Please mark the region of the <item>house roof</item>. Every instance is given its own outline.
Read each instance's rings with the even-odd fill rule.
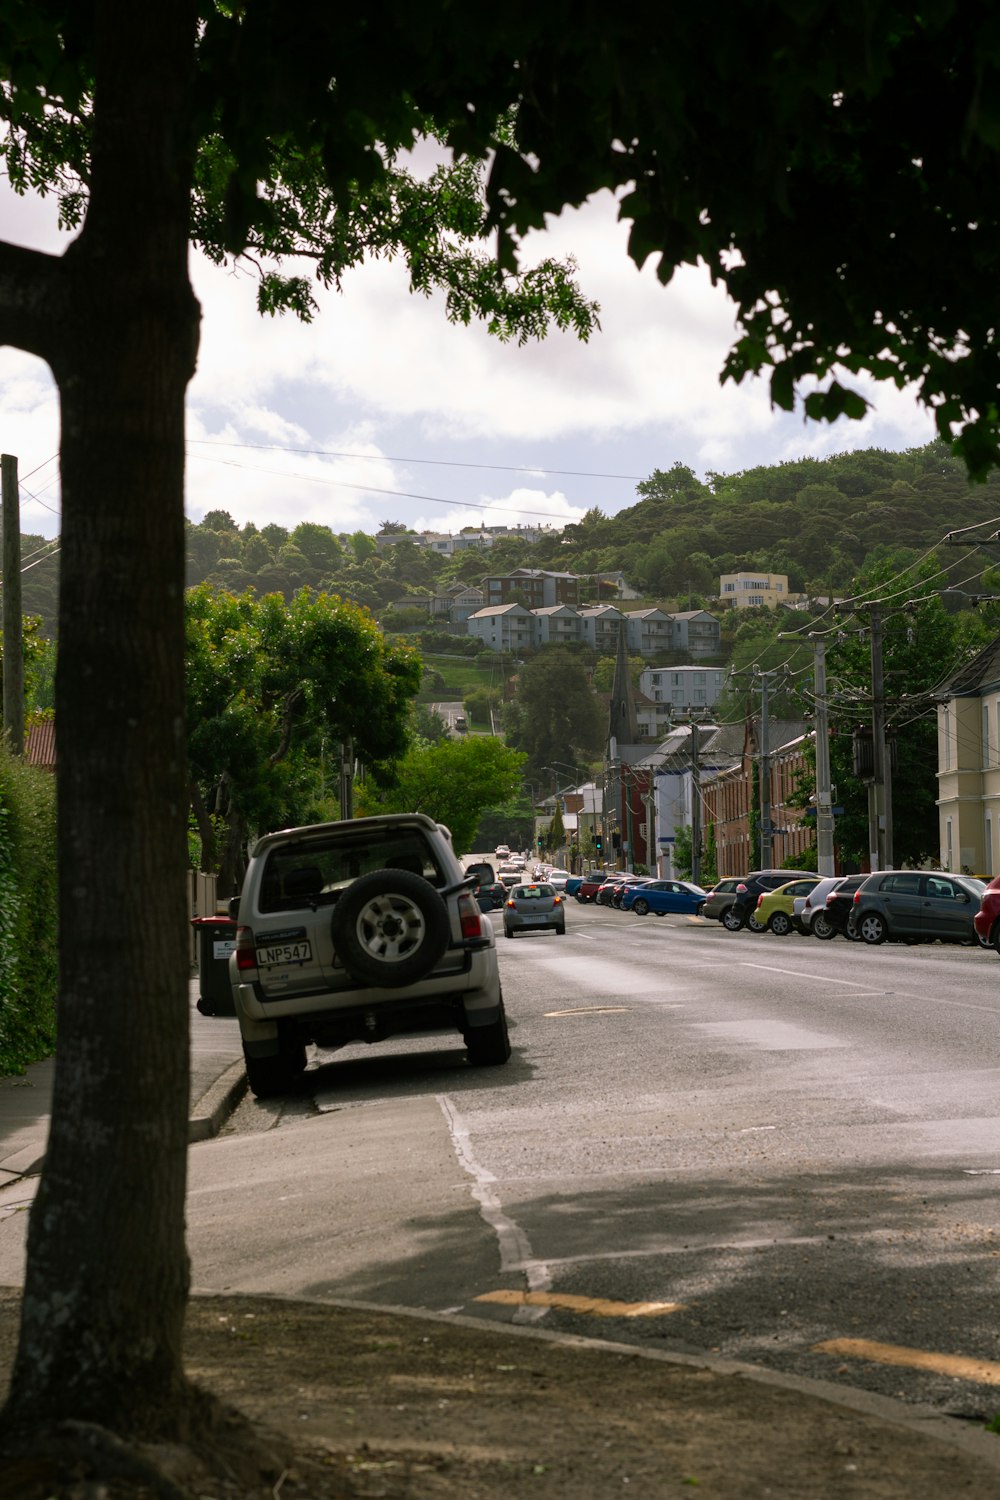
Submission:
[[[527,619],[531,619],[531,611],[518,603],[507,603],[509,604],[487,606],[475,612],[470,618],[475,619],[511,614],[522,616]]]
[[[27,727],[24,757],[25,763],[54,771],[56,763],[56,739],[54,718],[35,722]]]
[[[941,698],[967,696],[976,696],[1000,685],[1000,636],[942,682],[934,692]]]

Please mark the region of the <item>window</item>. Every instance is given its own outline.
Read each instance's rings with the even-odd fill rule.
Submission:
[[[989,709],[988,705],[984,705],[982,711],[982,722],[983,726],[982,739],[982,763],[985,768],[990,765],[990,722]]]
[[[900,895],[919,895],[920,889],[920,877],[917,873],[892,874],[881,881],[879,887],[880,891]]]
[[[958,893],[952,882],[935,876],[927,876],[926,895],[933,898],[953,900],[957,898]]]

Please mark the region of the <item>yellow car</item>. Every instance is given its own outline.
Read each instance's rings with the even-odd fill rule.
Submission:
[[[766,929],[777,935],[786,935],[792,931],[802,931],[796,910],[796,901],[801,911],[801,904],[819,882],[819,876],[804,876],[793,880],[771,891],[762,892],[753,915],[757,930]]]

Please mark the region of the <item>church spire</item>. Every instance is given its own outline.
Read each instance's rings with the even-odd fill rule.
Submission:
[[[637,717],[626,644],[626,625],[623,620],[619,626],[616,660],[611,695],[608,735],[609,749],[611,753],[613,741],[619,755],[621,746],[635,744],[639,738]]]

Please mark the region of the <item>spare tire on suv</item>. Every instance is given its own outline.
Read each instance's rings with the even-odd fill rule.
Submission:
[[[403,986],[421,978],[431,970],[447,946],[450,929],[448,913],[442,897],[429,882],[416,874],[396,869],[379,869],[359,878],[349,886],[332,910],[331,927],[334,943],[347,972],[357,981],[391,987]]]

